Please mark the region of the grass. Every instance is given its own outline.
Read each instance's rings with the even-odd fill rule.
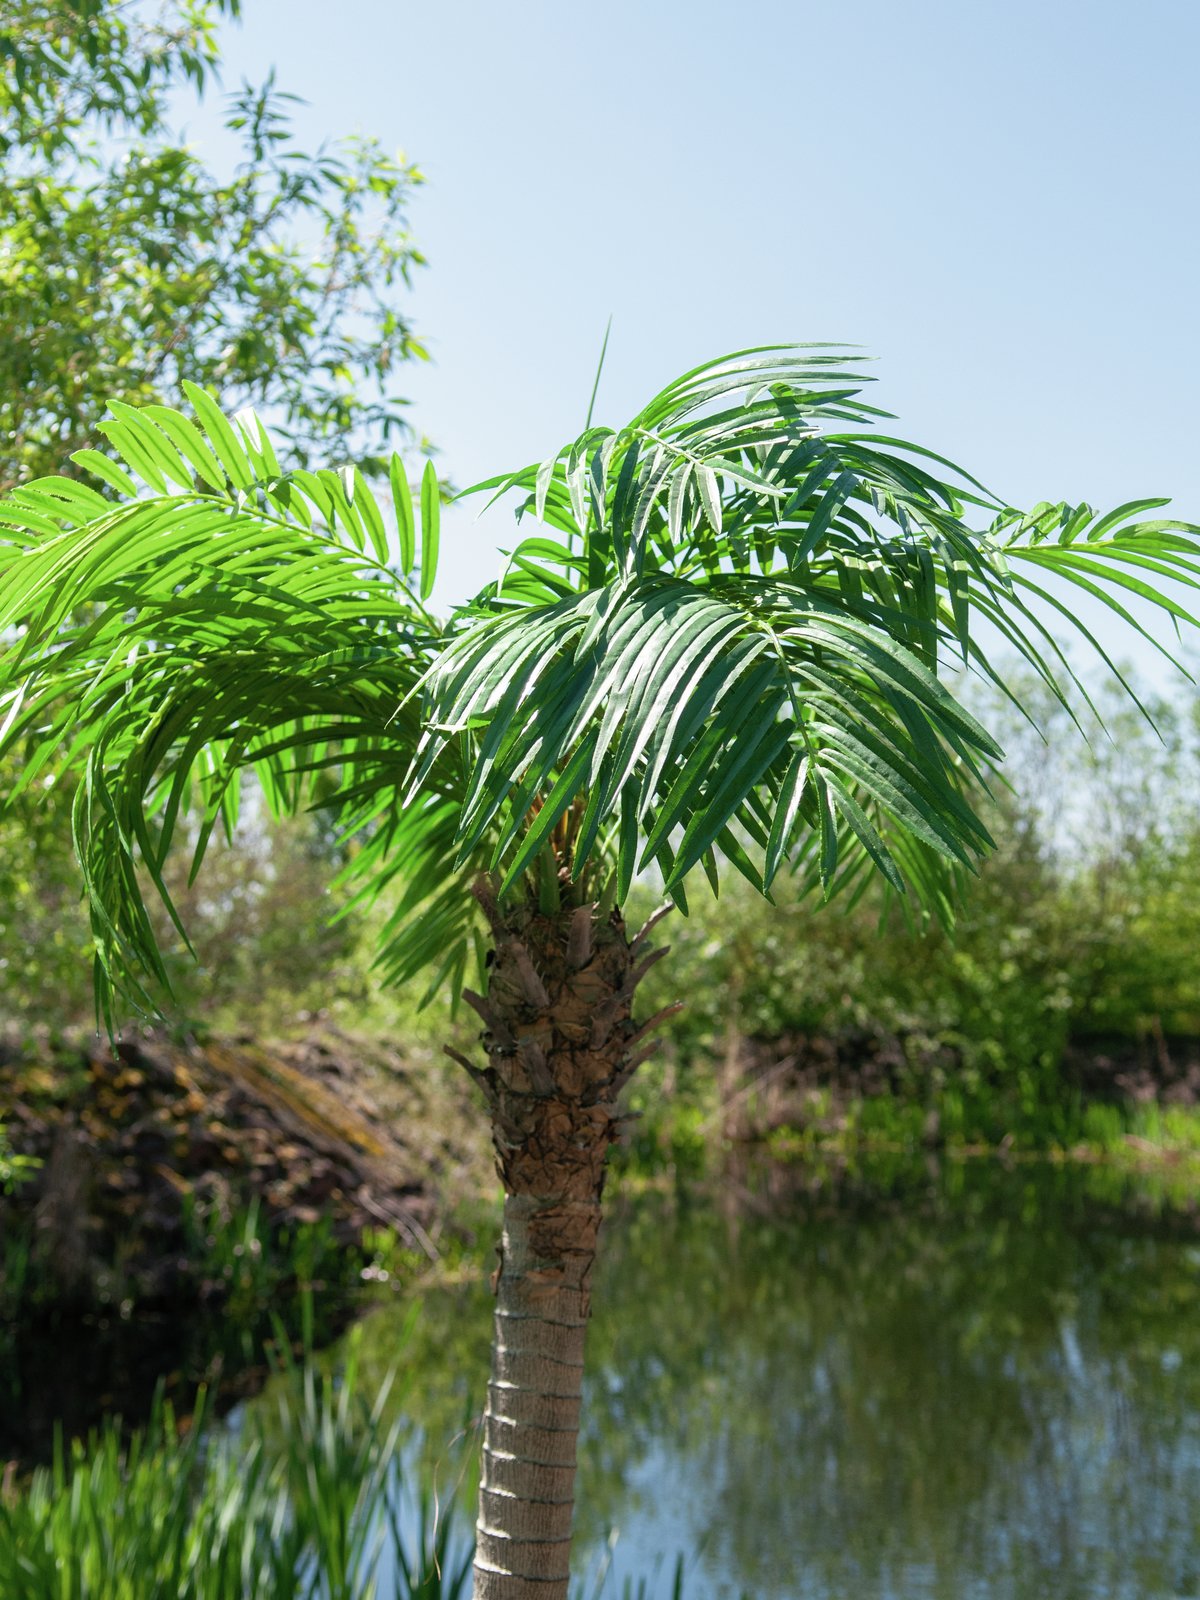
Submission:
[[[210,1429],[202,1409],[185,1422],[161,1404],[150,1424],[127,1440],[116,1418],[109,1420],[86,1441],[58,1447],[52,1466],[36,1469],[24,1485],[9,1484],[0,1503],[0,1593],[35,1600],[136,1600],[161,1595],[176,1600],[233,1600],[246,1594],[267,1600],[450,1600],[467,1593],[470,1553],[452,1546],[452,1524],[420,1497],[416,1536],[405,1543],[400,1526],[399,1424],[384,1425],[387,1383],[369,1406],[359,1390],[352,1340],[349,1362],[338,1378],[289,1364],[270,1412],[235,1435]],[[388,1592],[380,1586],[381,1557],[390,1542],[394,1559]]]
[[[1121,1106],[1090,1104],[1083,1112],[1082,1142],[1110,1151],[1142,1151],[1175,1159],[1200,1161],[1200,1108],[1151,1104]]]

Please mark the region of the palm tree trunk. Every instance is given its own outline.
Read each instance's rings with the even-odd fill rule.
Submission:
[[[619,1133],[618,1095],[650,1048],[637,1045],[666,1012],[639,1029],[630,1014],[635,986],[662,952],[642,953],[650,923],[631,943],[618,912],[600,915],[590,906],[541,909],[533,897],[502,913],[483,881],[475,891],[490,921],[495,943],[486,998],[463,991],[483,1020],[487,1068],[479,1069],[451,1050],[488,1097],[498,1169],[506,1192],[484,1441],[475,1566],[474,1600],[566,1600],[585,1338],[608,1147]]]
[[[475,1561],[475,1600],[546,1600],[567,1591],[590,1272],[600,1220],[600,1205],[574,1202],[550,1206],[524,1194],[506,1197],[488,1399],[484,1419],[483,1459]]]

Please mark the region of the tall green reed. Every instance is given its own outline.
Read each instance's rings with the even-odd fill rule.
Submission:
[[[0,1595],[36,1600],[374,1600],[458,1600],[467,1593],[469,1558],[450,1560],[450,1530],[434,1529],[429,1512],[409,1546],[387,1508],[396,1494],[401,1424],[385,1424],[386,1384],[369,1407],[360,1394],[352,1341],[347,1367],[338,1377],[287,1362],[279,1377],[268,1427],[249,1423],[230,1435],[211,1430],[201,1407],[186,1427],[161,1403],[149,1425],[127,1440],[115,1419],[69,1449],[59,1442],[52,1465],[35,1470],[27,1484],[8,1487],[0,1501]],[[385,1592],[377,1570],[389,1530],[400,1554]]]

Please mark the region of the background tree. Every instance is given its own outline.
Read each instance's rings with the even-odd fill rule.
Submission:
[[[268,83],[233,94],[224,120],[240,151],[228,174],[208,168],[171,121],[182,88],[206,89],[219,72],[216,22],[230,0],[172,0],[156,10],[115,0],[16,0],[0,44],[9,66],[0,86],[0,487],[62,467],[73,451],[104,444],[102,420],[107,399],[176,402],[182,374],[217,391],[230,409],[249,403],[266,410],[297,460],[348,453],[369,469],[411,436],[394,383],[398,367],[425,354],[405,312],[404,293],[421,258],[407,224],[407,208],[421,173],[368,139],[343,140],[306,153],[288,131],[289,96]]]
[[[654,874],[681,911],[697,868],[716,886],[722,861],[765,895],[785,864],[826,896],[860,893],[873,874],[929,912],[950,919],[958,887],[992,843],[979,811],[1001,751],[944,681],[964,665],[1000,684],[980,634],[990,628],[1016,648],[1060,703],[1073,674],[1036,608],[1077,623],[1054,580],[1100,595],[1133,628],[1126,590],[1189,623],[1185,608],[1143,574],[1195,588],[1200,529],[1145,514],[1163,502],[1138,502],[1101,517],[1086,506],[1044,505],[1022,515],[934,454],[867,430],[881,414],[863,403],[851,358],[830,347],[786,347],[744,353],[684,374],[621,429],[593,428],[544,462],[480,487],[517,491],[545,529],[517,546],[502,577],[443,623],[426,611],[437,559],[437,483],[430,465],[421,486],[420,541],[403,463],[392,459],[393,530],[360,472],[284,471],[254,416],[230,422],[202,389],[185,384],[197,423],[168,408],[113,405],[112,437],[126,464],[102,468],[117,503],[66,477],[32,483],[1,506],[0,625],[22,634],[5,660],[6,742],[28,750],[22,777],[79,771],[73,828],[91,908],[99,1008],[114,1025],[114,992],[150,1006],[166,974],[143,893],[151,883],[170,905],[164,867],[187,810],[197,813],[196,866],[217,823],[233,826],[243,774],[252,772],[279,813],[314,800],[331,811],[353,852],[348,870],[365,898],[399,886],[380,955],[397,983],[431,966],[434,986],[462,994],[484,1021],[482,1063],[461,1060],[485,1095],[506,1196],[477,1534],[477,1597],[565,1596],[584,1341],[607,1150],[621,1124],[620,1098],[660,1017],[634,1021],[635,989],[661,955],[620,914],[638,872]],[[472,962],[482,993],[463,987]]]

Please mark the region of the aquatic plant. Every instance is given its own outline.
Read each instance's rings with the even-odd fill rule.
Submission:
[[[259,1600],[385,1600],[376,1575],[389,1533],[394,1554],[395,1600],[454,1600],[466,1592],[471,1558],[449,1514],[435,1515],[429,1489],[416,1487],[421,1514],[416,1538],[407,1543],[394,1509],[403,1484],[397,1465],[400,1424],[383,1421],[389,1386],[385,1382],[369,1406],[359,1389],[351,1340],[349,1364],[337,1377],[284,1363],[269,1417],[226,1435],[213,1430],[203,1403],[186,1419],[160,1403],[150,1423],[127,1439],[117,1419],[110,1419],[86,1441],[58,1445],[52,1466],[37,1468],[21,1486],[10,1478],[0,1499],[0,1594],[34,1600],[145,1600],[158,1595],[177,1600],[226,1600],[247,1594]]]

